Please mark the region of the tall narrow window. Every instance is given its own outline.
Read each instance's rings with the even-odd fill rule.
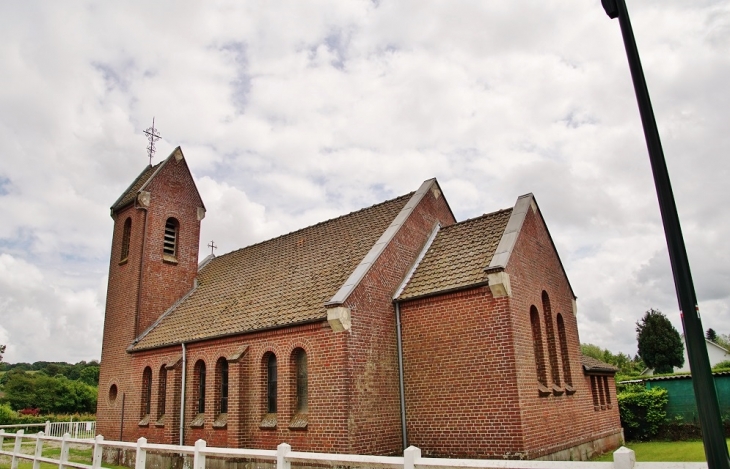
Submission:
[[[128,217],[125,221],[123,231],[122,242],[121,249],[120,262],[127,260],[129,253],[129,249],[131,234],[131,218]]]
[[[560,344],[560,348],[563,370],[564,380],[567,385],[572,387],[573,385],[569,356],[569,352],[568,348],[564,322],[561,314],[557,314],[556,319],[557,320],[558,334]]]
[[[150,367],[146,367],[143,372],[142,387],[141,410],[142,418],[150,414],[151,405],[152,383],[152,371]]]
[[[203,414],[205,411],[205,396],[206,368],[205,364],[203,360],[199,360],[195,366],[195,373],[196,397],[195,401],[196,409],[198,414]]]
[[[167,219],[165,227],[163,253],[165,256],[176,257],[177,253],[177,244],[178,238],[179,224],[176,219],[171,217]]]
[[[602,377],[603,382],[605,398],[606,399],[606,403],[609,407],[610,409],[611,403],[610,392],[609,390],[608,379],[607,375]]]
[[[277,363],[276,356],[272,353],[268,356],[267,365],[267,413],[277,413]]]
[[[307,354],[303,349],[296,349],[295,353],[296,379],[296,387],[295,391],[296,401],[296,413],[306,413],[308,409],[308,377]]]
[[[601,409],[603,410],[607,407],[605,407],[606,402],[605,401],[604,388],[601,376],[597,376],[596,379],[596,384],[598,389],[598,393],[600,404]]]
[[[539,314],[536,307],[533,305],[530,310],[530,316],[533,338],[534,354],[535,358],[538,381],[542,386],[547,387],[547,380],[542,338]]]
[[[552,380],[555,385],[560,386],[560,374],[558,366],[557,354],[553,323],[549,298],[547,292],[543,291],[542,296],[543,309],[549,358],[550,367]]]
[[[228,372],[228,361],[222,357],[218,359],[216,366],[216,374],[217,414],[228,413],[228,383],[229,379]]]
[[[595,411],[600,409],[597,385],[597,377],[593,375],[590,376],[591,390],[594,407]]]
[[[162,365],[160,369],[159,376],[158,399],[157,418],[158,420],[164,416],[166,411],[166,395],[167,373],[166,365]]]

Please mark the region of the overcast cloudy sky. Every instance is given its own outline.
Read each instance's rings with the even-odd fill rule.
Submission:
[[[202,227],[201,250],[214,238],[220,254],[415,190],[423,180],[436,176],[459,221],[512,205],[519,195],[533,191],[545,216],[578,298],[581,341],[632,354],[636,352],[635,323],[647,308],[660,308],[681,328],[650,168],[618,22],[606,17],[599,0],[483,0],[475,1],[313,0],[226,2],[39,2],[25,0],[0,3],[0,344],[7,343],[6,362],[99,359],[112,225],[109,207],[147,163],[144,132],[154,117],[162,136],[154,164],[181,145],[209,211]],[[682,222],[705,327],[730,334],[730,220],[727,207],[730,88],[730,2],[716,0],[628,0],[628,4],[655,109]]]

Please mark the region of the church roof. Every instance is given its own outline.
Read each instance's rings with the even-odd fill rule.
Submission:
[[[427,251],[413,273],[407,284],[397,299],[405,300],[486,283],[488,276],[484,269],[489,266],[512,213],[512,208],[487,214],[440,229]]]
[[[198,286],[163,315],[130,349],[134,351],[237,334],[289,325],[325,320],[327,315],[325,304],[338,290],[409,201],[411,193],[382,203],[214,258],[205,264],[198,274]]]
[[[111,207],[112,212],[124,207],[133,202],[136,198],[139,191],[145,184],[155,173],[156,171],[166,160],[163,161],[153,166],[149,165],[144,169],[121,196],[117,200]]]

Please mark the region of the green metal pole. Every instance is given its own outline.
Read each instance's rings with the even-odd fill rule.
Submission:
[[[603,6],[610,18],[618,17],[638,103],[662,217],[685,336],[704,446],[709,469],[730,469],[730,462],[722,424],[717,396],[710,365],[698,306],[678,215],[659,135],[626,5],[624,0],[602,0]]]

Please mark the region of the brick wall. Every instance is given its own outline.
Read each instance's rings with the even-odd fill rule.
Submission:
[[[122,401],[125,401],[125,413],[129,411],[136,412],[139,407],[139,401],[126,402],[126,397],[134,387],[129,374],[124,371],[129,369],[129,358],[125,350],[135,337],[135,321],[141,257],[141,250],[145,217],[145,212],[131,206],[116,214],[113,233],[105,316],[99,385],[99,392],[97,408],[97,430],[108,438],[120,438],[119,425],[122,409]],[[123,228],[127,217],[131,219],[131,232],[127,262],[120,263]],[[117,388],[116,399],[111,399],[109,395],[112,385]]]
[[[521,452],[523,440],[523,430],[520,424],[520,413],[509,305],[507,298],[494,298],[487,286],[401,303],[404,356],[405,389],[409,444],[417,446],[427,456],[499,458]]]
[[[205,439],[209,446],[247,447],[273,449],[281,442],[287,442],[296,450],[343,453],[349,451],[347,433],[347,403],[345,343],[348,338],[343,334],[335,334],[325,321],[310,324],[195,343],[187,345],[186,361],[185,444],[192,445],[199,438]],[[182,345],[163,349],[138,352],[132,355],[131,375],[136,377],[140,395],[143,370],[148,366],[153,370],[152,415],[158,415],[159,368],[164,364],[172,364],[174,369],[168,371],[166,406],[166,416],[161,426],[152,422],[140,427],[138,411],[124,426],[128,441],[144,435],[151,442],[177,442],[179,421]],[[296,382],[295,377],[294,352],[302,348],[307,354],[309,398],[307,429],[289,429],[295,411]],[[266,374],[265,357],[271,353],[276,354],[278,373],[278,406],[276,427],[269,429],[258,428],[266,412]],[[224,428],[214,428],[213,423],[218,417],[216,364],[220,358],[227,358],[229,365],[229,385],[228,420]],[[199,428],[189,427],[197,413],[195,364],[200,360],[206,364],[206,396],[204,420]]]
[[[573,312],[572,301],[573,297],[539,211],[529,210],[507,267],[513,294],[510,303],[522,424],[524,436],[524,452],[528,458],[536,458],[613,434],[621,431],[617,406],[595,412],[589,383],[584,376],[580,359],[580,341],[578,335],[577,320]],[[533,334],[530,322],[530,309],[534,306],[539,313],[543,352],[549,393],[539,394]],[[571,378],[575,392],[571,394],[565,387],[566,380],[563,355],[558,335],[557,315],[563,319]],[[615,386],[611,377],[611,400],[615,403]]]
[[[441,192],[432,188],[424,197],[366,275],[347,300],[346,305],[351,309],[352,323],[351,331],[343,333],[348,335],[347,344],[351,380],[349,384],[350,412],[348,431],[350,439],[350,452],[357,454],[392,454],[401,453],[402,449],[395,313],[392,301],[392,297],[419,254],[437,222],[445,226],[456,222]]]
[[[539,212],[530,209],[507,267],[512,289],[512,298],[494,298],[488,286],[404,302],[401,306],[404,347],[405,388],[409,443],[421,448],[425,455],[472,458],[539,458],[621,432],[615,397],[615,385],[612,377],[608,378],[612,406],[594,407],[589,380],[582,372],[577,324],[572,307],[572,294]],[[529,313],[535,307],[540,331],[540,342],[536,345]],[[544,378],[542,387],[538,381],[538,368]]]

